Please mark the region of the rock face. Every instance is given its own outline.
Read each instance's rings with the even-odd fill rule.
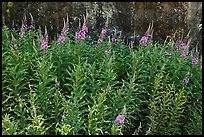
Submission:
[[[202,2],[14,2],[12,7],[10,9],[10,18],[5,11],[8,9],[6,1],[2,6],[2,14],[5,24],[11,27],[19,27],[24,16],[26,15],[29,21],[29,12],[33,15],[35,22],[36,26],[47,26],[49,35],[53,37],[60,32],[63,26],[63,18],[65,18],[68,12],[69,17],[70,31],[74,32],[77,31],[79,22],[78,17],[83,24],[83,16],[81,15],[88,13],[88,25],[90,32],[90,34],[99,33],[102,27],[104,26],[108,17],[108,28],[111,30],[115,28],[119,31],[122,31],[122,34],[128,36],[135,34],[140,36],[145,33],[149,25],[149,23],[153,21],[154,25],[154,40],[159,41],[157,40],[164,41],[167,36],[172,36],[177,29],[178,35],[176,36],[179,40],[182,36],[182,32],[185,36],[191,29],[190,36],[192,39],[190,44],[192,48],[198,44],[202,51],[202,38],[200,26],[202,18]],[[11,21],[14,20],[14,23]]]

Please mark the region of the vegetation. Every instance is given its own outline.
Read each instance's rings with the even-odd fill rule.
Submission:
[[[172,44],[171,42],[163,44],[154,43],[150,41],[149,35],[143,36],[139,44],[134,44],[134,37],[127,45],[121,38],[114,35],[110,37],[106,36],[106,29],[103,28],[98,40],[91,38],[88,34],[88,27],[84,24],[76,36],[70,33],[65,25],[59,38],[52,41],[48,41],[46,31],[44,36],[37,30],[24,24],[20,30],[9,29],[5,26],[2,27],[2,135],[14,135],[19,134],[34,135],[41,134],[48,135],[52,134],[59,135],[110,135],[133,134],[142,135],[146,134],[161,135],[176,135],[180,134],[185,135],[202,135],[202,58],[198,55],[196,50],[188,51],[188,46],[183,43]]]

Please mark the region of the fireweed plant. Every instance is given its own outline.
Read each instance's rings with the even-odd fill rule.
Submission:
[[[121,38],[114,35],[111,37],[106,34],[108,30],[106,26],[99,30],[98,38],[92,40],[96,45],[86,42],[87,36],[89,35],[87,22],[77,31],[75,36],[69,32],[68,19],[65,23],[61,33],[54,41],[48,41],[47,30],[43,36],[40,29],[32,29],[34,24],[30,27],[24,23],[19,30],[9,29],[5,26],[2,27],[2,134],[7,135],[25,134],[29,135],[42,134],[49,135],[53,134],[58,135],[123,135],[127,134],[136,135],[143,135],[147,134],[156,135],[175,135],[179,134],[184,135],[202,134],[202,89],[201,85],[202,57],[197,54],[197,50],[188,50],[188,44],[183,42],[172,45],[171,43],[162,44],[150,43],[148,39],[153,37],[151,27],[141,38],[136,46],[134,37],[127,45]]]

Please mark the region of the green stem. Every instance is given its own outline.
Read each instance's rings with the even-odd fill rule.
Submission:
[[[44,84],[44,80],[43,78],[42,87],[42,102],[43,114],[44,112],[44,105],[45,107],[44,102],[44,91],[45,89]]]

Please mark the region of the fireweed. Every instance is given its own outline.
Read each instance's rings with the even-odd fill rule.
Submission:
[[[38,134],[75,135],[77,134],[88,135],[133,134],[153,134],[158,135],[169,134],[173,135],[180,134],[202,134],[202,128],[202,67],[201,57],[197,55],[189,56],[185,60],[181,56],[187,47],[182,42],[178,48],[173,48],[166,45],[153,44],[154,48],[149,48],[142,45],[147,45],[148,41],[151,36],[143,36],[140,41],[135,40],[131,42],[125,42],[118,37],[118,43],[103,41],[108,29],[103,27],[98,34],[99,38],[95,40],[91,39],[92,42],[78,42],[78,39],[87,41],[85,38],[88,34],[88,28],[85,24],[78,33],[78,37],[73,41],[72,34],[67,30],[63,30],[57,40],[50,42],[48,47],[48,37],[37,39],[37,31],[30,30],[30,35],[22,35],[23,39],[19,36],[18,31],[12,31],[6,27],[2,27],[2,134]],[[143,123],[141,129],[136,133],[139,123]],[[21,31],[27,34],[25,26],[22,26]],[[15,36],[16,40],[12,40],[11,33]],[[38,49],[47,51],[42,54]],[[120,112],[126,106],[125,113]],[[130,50],[129,45],[136,46]],[[136,45],[137,41],[141,44]],[[12,52],[16,50],[17,48],[18,52]],[[61,44],[59,47],[56,43]],[[97,44],[98,48],[94,48]]]
[[[112,37],[111,40],[112,42],[116,42],[117,40],[117,38]]]
[[[58,39],[58,44],[64,44],[66,37],[65,35],[61,35]]]
[[[185,82],[187,85],[189,81],[189,76],[186,76],[182,81],[183,84]]]
[[[131,46],[135,45],[134,44],[134,40],[131,40],[130,43]]]
[[[193,58],[192,60],[192,64],[198,64],[198,58]]]
[[[125,116],[123,115],[118,115],[115,120],[114,123],[117,124],[124,124]]]
[[[41,46],[40,50],[48,49],[48,41],[46,40],[42,40],[41,45]]]
[[[19,37],[24,37],[25,31],[26,27],[27,29],[27,24],[22,23],[19,34],[21,36]]]
[[[152,35],[148,34],[144,36],[143,35],[139,42],[140,44],[146,46],[147,43],[150,37],[151,39]]]
[[[58,40],[58,44],[64,44],[64,43],[66,39],[66,35],[69,29],[69,27],[65,28],[63,28],[63,29],[60,36],[59,36]]]
[[[35,29],[35,24],[31,23],[29,27],[31,29]]]
[[[87,25],[84,24],[82,27],[83,28],[79,31],[75,33],[77,33],[77,37],[79,41],[82,40],[84,40],[87,33],[88,33],[88,29]]]
[[[176,47],[177,50],[181,50],[187,48],[187,47],[186,43],[182,42],[180,44],[176,46]]]
[[[188,53],[182,52],[181,56],[184,57],[185,57],[189,54]]]
[[[102,28],[100,35],[97,41],[97,44],[100,44],[103,40],[104,36],[106,35],[107,29],[106,28]]]

